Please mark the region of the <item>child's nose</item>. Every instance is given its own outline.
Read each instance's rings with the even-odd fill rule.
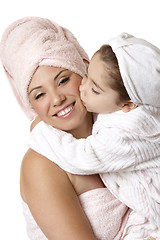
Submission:
[[[85,84],[87,80],[87,76],[84,76],[82,80],[82,85],[84,85]]]
[[[81,93],[83,92],[84,94],[85,90],[85,86],[84,85],[80,85],[79,89]]]
[[[85,86],[87,79],[86,77],[83,77],[80,87],[80,91],[84,91],[85,90]]]

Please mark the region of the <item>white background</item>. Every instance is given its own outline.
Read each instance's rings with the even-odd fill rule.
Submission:
[[[128,32],[132,34],[146,39],[159,47],[160,47],[160,0],[71,0],[43,0],[45,1],[29,0],[25,1],[21,0],[3,0],[0,5],[0,36],[8,25],[19,18],[27,16],[38,16],[48,18],[71,30],[89,55],[89,58],[109,37],[113,37],[122,32]],[[27,148],[26,144],[29,131],[29,122],[15,100],[9,85],[5,76],[1,64],[0,67],[0,152],[0,235],[0,239],[5,240],[28,240],[25,228],[25,222],[21,207],[21,200],[19,190],[19,180],[21,159]]]

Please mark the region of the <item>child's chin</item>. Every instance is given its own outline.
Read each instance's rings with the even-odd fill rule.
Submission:
[[[86,106],[85,106],[88,112],[96,112],[94,110]]]

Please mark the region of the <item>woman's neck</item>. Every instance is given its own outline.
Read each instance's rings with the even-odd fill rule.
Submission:
[[[76,129],[74,129],[68,132],[71,133],[75,138],[79,139],[80,138],[86,138],[90,135],[92,134],[93,118],[92,113],[90,113],[88,112],[85,118],[85,119],[81,125]]]

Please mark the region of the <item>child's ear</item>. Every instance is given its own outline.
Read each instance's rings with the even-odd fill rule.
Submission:
[[[121,110],[125,113],[129,112],[137,107],[138,106],[131,101],[127,101],[129,102],[124,103],[121,108]]]

